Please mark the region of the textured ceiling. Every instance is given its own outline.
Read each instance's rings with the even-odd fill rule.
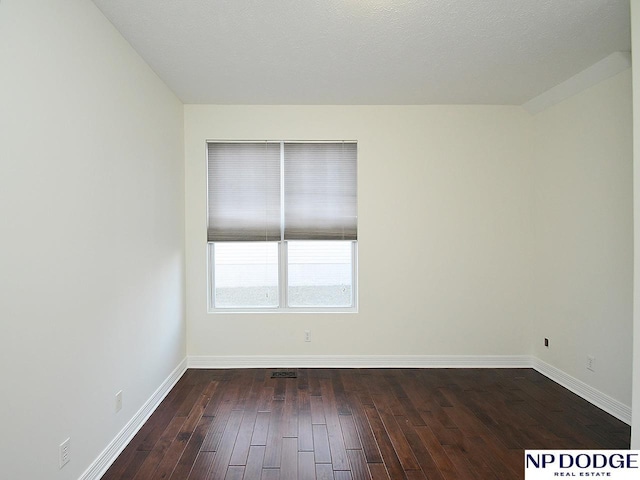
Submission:
[[[629,0],[93,0],[98,7],[184,103],[243,104],[522,104],[616,51],[630,51]]]

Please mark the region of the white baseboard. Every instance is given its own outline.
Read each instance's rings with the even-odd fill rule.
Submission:
[[[531,357],[532,366],[535,370],[581,397],[597,407],[617,418],[626,424],[631,425],[631,407],[626,405],[581,381],[573,377],[565,372],[534,357]]]
[[[188,368],[197,368],[310,368],[532,368],[596,406],[627,424],[631,425],[631,408],[568,374],[534,357],[526,355],[403,355],[350,355],[334,356],[330,355],[276,356],[268,355],[264,356],[188,356]]]
[[[334,356],[330,355],[276,356],[268,355],[264,356],[188,356],[188,368],[280,368],[284,367],[317,368],[508,368],[531,367],[531,360],[529,356],[473,355],[351,355],[342,355]]]
[[[126,425],[110,443],[90,466],[81,476],[78,480],[99,480],[128,444],[185,372],[187,368],[187,359],[185,358],[173,371]]]

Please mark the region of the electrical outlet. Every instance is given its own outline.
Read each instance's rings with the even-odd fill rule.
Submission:
[[[587,356],[587,361],[586,368],[591,371],[595,371],[595,357],[590,355]]]
[[[549,346],[549,340],[548,338],[544,338],[544,346],[548,348]]]
[[[115,398],[115,411],[116,413],[120,411],[122,408],[122,395],[123,393],[121,389],[116,395]]]
[[[70,438],[67,438],[64,442],[60,444],[59,449],[59,469],[65,466],[70,460]]]
[[[304,341],[307,342],[311,342],[311,334],[310,330],[305,330],[304,335]]]

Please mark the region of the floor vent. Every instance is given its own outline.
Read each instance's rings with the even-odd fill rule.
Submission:
[[[286,370],[288,371],[273,371],[271,377],[272,378],[297,378],[297,373],[296,371],[292,371]]]

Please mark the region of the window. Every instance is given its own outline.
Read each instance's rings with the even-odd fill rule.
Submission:
[[[213,311],[355,311],[357,301],[357,201],[356,186],[357,146],[355,142],[212,142],[208,143],[208,238],[210,283],[209,306]]]

